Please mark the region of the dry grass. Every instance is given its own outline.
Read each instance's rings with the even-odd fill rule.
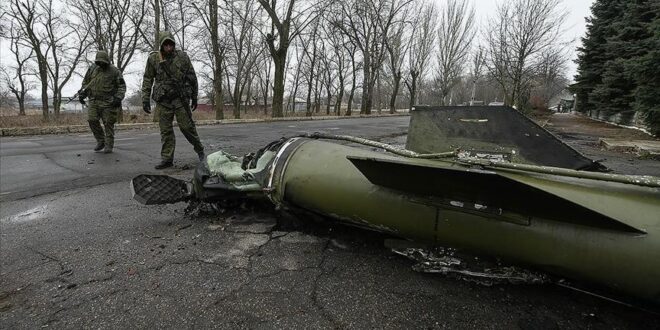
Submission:
[[[3,109],[0,113],[0,128],[39,127],[70,126],[71,125],[87,125],[87,113],[61,113],[58,118],[51,114],[50,121],[45,121],[39,110],[28,110],[25,116],[19,116],[17,111]],[[153,115],[148,115],[137,109],[132,111],[124,111],[121,123],[148,123],[153,121]],[[266,113],[262,107],[257,107],[251,106],[241,110],[240,119],[266,119],[271,118],[270,108]],[[215,120],[215,112],[204,109],[200,109],[192,113],[193,117],[196,121],[201,120]],[[233,109],[226,107],[224,114],[224,119],[234,119]],[[284,117],[305,117],[305,112],[289,112]],[[313,113],[313,116],[326,116],[324,108],[318,113]]]
[[[45,121],[42,115],[30,114],[23,116],[14,115],[12,116],[0,116],[0,128],[29,127],[42,127],[57,126],[80,125],[87,122],[86,117],[81,114],[61,114],[58,119],[53,118],[49,121]]]

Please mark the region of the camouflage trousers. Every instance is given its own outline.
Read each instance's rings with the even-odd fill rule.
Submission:
[[[90,100],[88,110],[88,122],[91,130],[98,144],[102,142],[109,148],[113,148],[114,144],[114,126],[117,121],[118,112],[118,108],[112,106],[107,102],[95,100]],[[100,121],[104,122],[102,127]]]
[[[159,123],[162,147],[161,154],[162,159],[166,161],[173,161],[176,142],[173,126],[173,120],[175,116],[180,130],[189,143],[193,146],[194,150],[197,154],[202,153],[204,150],[197,132],[195,124],[192,118],[191,112],[185,108],[180,100],[175,100],[170,103],[164,104],[157,104],[155,110],[159,115]]]

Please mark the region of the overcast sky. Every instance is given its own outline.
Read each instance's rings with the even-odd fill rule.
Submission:
[[[563,0],[562,7],[566,9],[568,13],[565,29],[566,31],[563,41],[567,41],[574,40],[571,54],[571,61],[568,65],[569,71],[568,76],[572,81],[577,66],[572,62],[576,57],[575,50],[581,43],[580,38],[586,33],[586,23],[585,18],[590,16],[590,8],[596,0]],[[493,16],[496,12],[497,4],[508,0],[472,0],[475,10],[479,26],[484,26],[487,22],[489,16]],[[434,0],[440,7],[446,0]]]
[[[585,17],[590,16],[590,8],[595,0],[563,0],[562,6],[568,11],[568,15],[565,28],[567,33],[563,36],[563,41],[567,41],[574,40],[571,55],[571,60],[568,64],[569,71],[567,76],[572,79],[576,71],[576,66],[572,61],[576,55],[574,50],[580,43],[580,39],[584,34],[586,30],[586,26]],[[126,70],[131,72],[125,72],[125,77],[127,82],[128,92],[131,93],[137,89],[141,80],[141,75],[147,54],[139,54],[135,58],[135,62]],[[496,11],[497,3],[505,0],[471,0],[474,5],[479,26],[485,26],[489,16],[493,16]],[[73,95],[80,87],[81,78],[76,78],[71,80],[63,91],[63,96]],[[0,45],[0,59],[3,65],[11,64],[11,54],[7,51],[8,45],[4,39]],[[445,0],[432,0],[437,2],[441,7]],[[94,51],[89,51],[89,58],[92,59],[94,55]],[[39,92],[33,91],[32,94],[35,95]]]

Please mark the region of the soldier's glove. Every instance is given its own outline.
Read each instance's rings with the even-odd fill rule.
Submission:
[[[198,99],[194,98],[191,101],[191,111],[195,111],[197,107],[197,100]]]
[[[85,91],[84,90],[80,90],[78,93],[78,98],[79,102],[83,105],[87,104],[86,103],[84,100],[87,96]]]
[[[122,99],[121,99],[117,97],[113,97],[113,100],[111,105],[114,107],[120,107],[122,103]]]
[[[148,114],[151,114],[151,110],[150,103],[149,101],[145,101],[144,103],[143,101],[143,111]]]

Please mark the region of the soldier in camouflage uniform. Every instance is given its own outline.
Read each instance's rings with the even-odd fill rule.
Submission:
[[[84,98],[89,97],[88,116],[88,122],[91,130],[97,142],[94,151],[98,152],[103,149],[103,153],[112,153],[114,144],[114,124],[116,123],[119,110],[126,91],[126,85],[121,71],[111,63],[107,52],[102,50],[97,52],[94,64],[89,68],[84,77],[81,90],[78,92],[80,104],[85,104]],[[102,119],[105,130],[100,123]]]
[[[161,155],[162,161],[154,168],[161,169],[173,166],[173,159],[175,147],[175,137],[173,127],[173,120],[175,116],[180,130],[188,141],[192,144],[201,161],[204,157],[204,150],[196,130],[191,111],[195,111],[197,104],[198,84],[194,69],[189,58],[186,53],[175,49],[175,42],[170,32],[162,32],[159,36],[160,51],[151,53],[148,58],[143,79],[142,91],[143,109],[147,114],[151,112],[150,98],[156,102],[162,144]]]

